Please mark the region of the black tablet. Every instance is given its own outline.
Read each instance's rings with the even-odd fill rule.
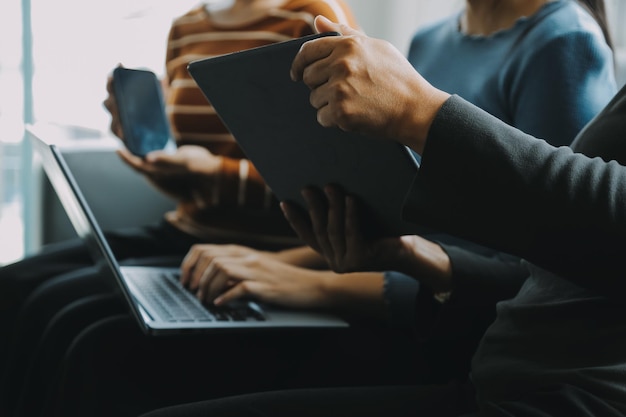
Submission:
[[[317,122],[316,110],[309,104],[309,88],[301,82],[293,82],[290,77],[291,62],[304,42],[322,36],[332,36],[336,33],[325,33],[286,41],[230,54],[196,61],[189,64],[188,70],[248,158],[252,162],[280,201],[288,200],[306,206],[299,190],[306,186],[323,186],[330,183],[337,184],[364,202],[365,231],[377,235],[419,234],[420,229],[415,225],[402,220],[401,215],[404,199],[418,169],[417,159],[408,148],[394,142],[345,132],[336,128],[325,128]]]

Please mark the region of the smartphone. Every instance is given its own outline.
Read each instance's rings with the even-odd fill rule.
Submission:
[[[152,151],[165,148],[171,138],[169,125],[165,110],[162,90],[160,82],[154,73],[148,70],[118,67],[113,72],[113,87],[119,113],[120,121],[126,146],[133,154],[142,157]]]

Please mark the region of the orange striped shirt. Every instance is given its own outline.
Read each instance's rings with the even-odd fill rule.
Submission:
[[[264,16],[242,26],[221,26],[213,20],[209,8],[202,6],[194,9],[174,21],[170,30],[166,60],[166,70],[170,84],[167,97],[167,110],[173,133],[178,145],[191,144],[203,146],[223,159],[219,180],[210,184],[205,181],[190,181],[183,186],[190,190],[189,198],[180,202],[176,211],[167,214],[166,218],[179,229],[208,241],[225,240],[252,244],[256,242],[283,245],[299,244],[280,212],[275,199],[257,171],[244,155],[188,73],[187,66],[191,61],[220,55],[304,36],[314,32],[313,23],[315,16],[323,15],[334,21],[356,27],[356,22],[350,10],[342,0],[289,0],[279,7],[269,9]]]

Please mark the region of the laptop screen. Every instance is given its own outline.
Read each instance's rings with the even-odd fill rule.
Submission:
[[[119,274],[120,268],[96,220],[61,154],[56,146],[45,142],[31,133],[30,137],[36,154],[40,159],[42,166],[60,201],[78,235],[87,245],[94,262],[101,272],[113,277],[117,283],[117,290],[122,292],[132,313],[136,318],[138,323],[144,323],[139,308],[135,302],[124,280]]]

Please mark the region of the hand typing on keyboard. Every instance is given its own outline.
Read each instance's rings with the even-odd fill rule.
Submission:
[[[329,271],[323,271],[301,268],[280,261],[269,253],[235,245],[197,245],[186,257],[181,267],[181,282],[193,290],[201,301],[221,306],[238,299],[250,298],[287,307],[304,308],[322,308],[330,306],[331,299],[325,291],[337,275]]]

